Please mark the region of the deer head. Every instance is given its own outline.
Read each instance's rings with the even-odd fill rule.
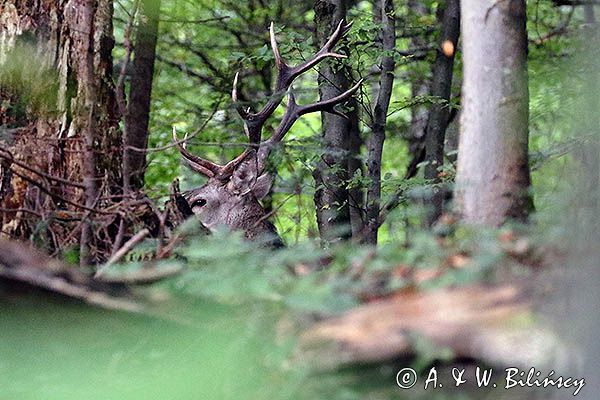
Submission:
[[[289,66],[281,57],[276,40],[273,23],[270,27],[270,41],[278,73],[274,93],[261,110],[255,113],[243,108],[238,102],[237,89],[239,74],[234,77],[232,99],[240,116],[244,122],[244,128],[248,141],[247,148],[237,157],[225,165],[220,165],[192,154],[186,148],[187,137],[180,141],[173,128],[173,139],[183,157],[191,169],[207,177],[208,181],[205,185],[184,194],[191,209],[199,218],[203,225],[212,230],[224,225],[233,230],[243,230],[247,238],[262,236],[271,236],[278,239],[274,226],[267,220],[269,216],[260,203],[261,199],[269,193],[273,179],[265,170],[266,163],[272,149],[279,144],[295,122],[304,114],[323,111],[346,117],[333,108],[338,104],[350,98],[358,89],[362,80],[348,90],[333,98],[306,105],[298,105],[291,90],[291,85],[295,79],[328,57],[343,58],[347,56],[333,52],[333,48],[352,26],[341,21],[332,35],[322,48],[310,59],[298,66]],[[280,104],[287,92],[288,99],[283,117],[279,125],[269,139],[262,141],[262,127]]]

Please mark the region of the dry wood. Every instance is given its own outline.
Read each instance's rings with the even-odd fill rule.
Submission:
[[[0,278],[21,282],[93,304],[105,308],[133,312],[139,312],[143,311],[142,305],[125,296],[114,296],[108,293],[118,287],[96,280],[74,267],[69,267],[57,260],[49,258],[35,249],[13,241],[0,240]]]
[[[126,285],[142,285],[155,283],[179,274],[185,269],[178,264],[160,266],[149,264],[147,268],[115,275],[95,277],[76,267],[66,265],[58,260],[47,256],[36,249],[19,242],[4,240],[0,240],[0,279],[7,279],[24,283],[66,296],[84,301],[93,305],[109,309],[133,312],[141,312],[145,310],[141,304],[131,298],[131,294]],[[133,248],[135,244],[126,245],[123,247]]]
[[[100,281],[107,283],[111,283],[133,285],[142,285],[155,283],[178,275],[182,273],[185,267],[175,264],[162,267],[143,268],[139,270],[123,273],[116,276],[101,276]]]
[[[519,284],[506,284],[498,286],[477,285],[426,292],[409,292],[384,300],[362,306],[341,316],[319,323],[303,334],[301,341],[301,356],[324,368],[333,368],[351,364],[381,362],[415,355],[417,345],[424,342],[440,348],[450,349],[455,357],[474,359],[493,365],[504,365],[528,367],[541,367],[553,361],[565,361],[565,347],[554,333],[537,321],[531,307],[531,291]]]

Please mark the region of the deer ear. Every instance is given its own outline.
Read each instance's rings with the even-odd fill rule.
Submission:
[[[255,197],[259,200],[263,199],[270,192],[273,182],[271,175],[266,173],[258,177],[255,183],[252,188],[252,191]]]

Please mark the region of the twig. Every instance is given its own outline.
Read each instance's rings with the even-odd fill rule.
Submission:
[[[263,221],[267,220],[277,213],[292,197],[296,196],[296,193],[292,193],[287,197],[275,208],[260,218],[252,225],[252,229],[258,227]]]
[[[116,253],[121,247],[125,232],[125,216],[121,215],[120,217],[119,226],[117,234],[115,238],[113,248],[112,246],[111,256],[114,256]]]
[[[51,175],[45,172],[32,167],[20,161],[15,159],[10,151],[0,146],[0,158],[4,158],[12,164],[14,164],[28,171],[47,179],[57,182],[65,184],[71,186],[79,188],[83,188],[85,187],[82,183],[76,182],[71,181],[63,178]]]
[[[31,214],[39,218],[43,218],[42,214],[39,213],[33,210],[25,208],[17,208],[13,209],[9,208],[0,208],[0,213],[17,213],[21,212]]]
[[[97,278],[101,276],[109,267],[119,261],[128,253],[138,244],[146,238],[151,232],[146,228],[144,228],[127,241],[118,251],[113,254],[110,258],[103,266],[98,269],[94,277]]]
[[[163,151],[177,146],[185,143],[192,139],[202,132],[218,111],[222,100],[219,100],[209,116],[201,125],[201,126],[185,138],[177,142],[162,146],[149,149],[147,148],[140,148],[132,146],[123,146],[128,150],[136,152],[140,152],[147,153]]]
[[[151,284],[180,274],[185,269],[180,265],[170,265],[162,268],[143,268],[137,271],[130,272],[116,276],[102,276],[97,279],[105,283],[117,284],[136,285]]]
[[[182,236],[178,233],[177,233],[173,235],[173,236],[167,244],[163,246],[157,254],[156,257],[158,259],[162,259],[171,255],[174,248],[183,241],[183,240]]]
[[[192,24],[200,24],[212,22],[219,22],[230,18],[230,16],[223,16],[221,17],[217,17],[204,19],[190,20],[168,19],[161,19],[158,21],[165,23],[171,23]]]
[[[38,182],[37,182],[23,174],[20,173],[11,168],[11,170],[13,173],[29,183],[39,188],[40,190],[48,195],[65,203],[73,206],[87,211],[105,215],[113,215],[113,213],[107,212],[102,211],[104,210],[97,210],[67,199],[64,197],[53,192]]]

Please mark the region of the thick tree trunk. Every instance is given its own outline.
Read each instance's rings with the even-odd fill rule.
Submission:
[[[123,182],[125,191],[138,190],[144,186],[144,176],[146,165],[146,149],[148,142],[148,130],[155,59],[161,0],[141,0],[141,16],[137,29],[134,52],[133,71],[125,120],[126,127],[123,140],[124,144],[123,150]]]
[[[26,239],[33,239],[54,251],[59,251],[68,246],[81,244],[82,259],[96,258],[97,251],[108,246],[108,230],[113,218],[105,214],[101,215],[93,210],[102,206],[110,196],[119,193],[121,185],[120,166],[120,137],[112,77],[112,50],[114,43],[112,32],[112,0],[94,0],[59,2],[25,2],[9,0],[0,7],[0,32],[10,40],[2,43],[3,62],[13,63],[16,52],[24,51],[36,59],[36,68],[44,68],[57,74],[50,82],[38,82],[52,88],[54,97],[50,100],[46,97],[43,109],[35,112],[30,106],[18,117],[10,116],[11,110],[0,110],[1,120],[11,128],[13,139],[6,142],[0,137],[0,145],[5,163],[1,200],[2,234]],[[6,98],[3,91],[4,100],[16,104],[23,100],[16,91]],[[12,88],[2,88],[11,93]]]
[[[367,192],[367,222],[364,234],[364,242],[370,244],[376,244],[379,225],[381,194],[381,165],[388,110],[392,93],[395,63],[393,52],[396,40],[395,27],[394,5],[392,0],[380,0],[377,4],[376,16],[380,21],[382,31],[379,40],[382,53],[380,68],[380,75],[373,113],[372,130],[367,140],[367,156],[368,176],[370,180]]]
[[[441,25],[439,45],[433,69],[433,81],[431,87],[431,94],[444,102],[433,102],[430,110],[425,139],[425,159],[427,163],[425,169],[425,178],[437,183],[441,182],[438,175],[444,162],[444,153],[445,135],[449,120],[450,110],[449,104],[451,92],[455,54],[460,30],[460,7],[459,0],[447,0],[444,9],[440,11],[438,19]],[[433,191],[429,200],[429,208],[425,223],[431,227],[442,214],[445,188],[437,187]]]
[[[343,238],[349,238],[352,233],[349,192],[347,188],[347,182],[349,178],[349,163],[356,169],[356,162],[351,161],[353,157],[349,154],[351,142],[355,150],[360,147],[360,140],[358,136],[358,117],[356,103],[353,101],[348,105],[356,110],[349,114],[349,119],[326,113],[322,113],[322,132],[323,152],[321,156],[321,161],[314,173],[316,186],[315,199],[318,225],[322,241],[327,242]],[[315,17],[317,41],[319,47],[326,41],[339,22],[346,17],[347,6],[345,0],[317,0],[315,4]],[[334,61],[324,61],[321,65],[319,72],[319,83],[320,99],[325,100],[336,96],[350,87],[348,72],[345,68],[337,68],[333,65]],[[357,198],[354,203],[360,205],[361,201]]]
[[[456,196],[459,211],[466,222],[475,224],[500,225],[508,219],[526,220],[531,204],[529,193],[530,177],[528,162],[528,99],[526,5],[524,0],[499,1],[493,0],[463,0],[461,4],[464,72],[461,129],[456,183],[457,187]]]

